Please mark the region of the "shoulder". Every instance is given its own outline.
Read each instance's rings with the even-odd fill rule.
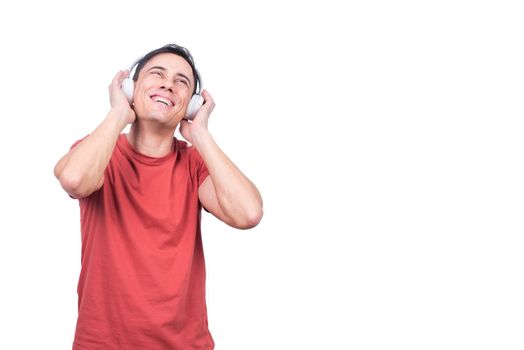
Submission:
[[[177,151],[181,156],[186,157],[190,160],[193,161],[197,161],[197,162],[201,161],[201,157],[198,151],[195,146],[192,145],[185,141],[176,139],[175,140],[177,147]]]

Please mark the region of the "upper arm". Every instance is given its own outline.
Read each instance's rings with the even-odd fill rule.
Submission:
[[[198,191],[199,199],[204,208],[220,220],[229,225],[234,227],[233,222],[223,211],[219,203],[217,198],[216,193],[213,182],[211,176],[207,176],[206,178],[199,187]]]
[[[79,179],[73,177],[67,176],[63,176],[63,171],[67,164],[69,160],[70,156],[74,149],[83,139],[76,142],[71,148],[57,163],[54,168],[54,174],[60,183],[63,189],[68,193],[70,197],[77,199],[85,197],[98,190],[103,186],[104,180],[104,176],[102,176],[95,186],[95,188],[88,193],[79,191],[80,186]]]

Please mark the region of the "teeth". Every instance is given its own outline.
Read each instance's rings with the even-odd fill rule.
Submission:
[[[156,101],[154,102],[159,102],[163,103],[167,106],[171,106],[172,105],[170,101],[164,98],[157,96],[155,96],[154,100]]]

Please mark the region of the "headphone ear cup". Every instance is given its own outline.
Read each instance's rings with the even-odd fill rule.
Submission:
[[[186,119],[191,120],[193,120],[198,112],[198,111],[203,104],[204,103],[204,99],[201,95],[197,94],[193,95],[189,103],[186,114]]]
[[[132,78],[128,77],[122,82],[121,88],[124,94],[127,98],[130,104],[131,102],[132,104],[134,89],[134,82]]]

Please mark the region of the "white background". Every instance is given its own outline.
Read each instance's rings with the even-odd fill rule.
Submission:
[[[62,1],[4,2],[0,9],[1,182],[0,257],[0,349],[71,349],[76,319],[76,285],[80,268],[79,204],[65,195],[51,171],[73,142],[91,132],[105,116],[109,107],[107,88],[116,72],[150,50],[171,42],[189,47],[217,105],[209,126],[221,148],[256,183],[263,195],[266,213],[260,225],[251,231],[237,231],[204,214],[203,232],[208,273],[209,325],[219,350],[258,349],[524,349],[523,127],[524,13],[518,1],[281,1],[173,1],[81,3]]]

